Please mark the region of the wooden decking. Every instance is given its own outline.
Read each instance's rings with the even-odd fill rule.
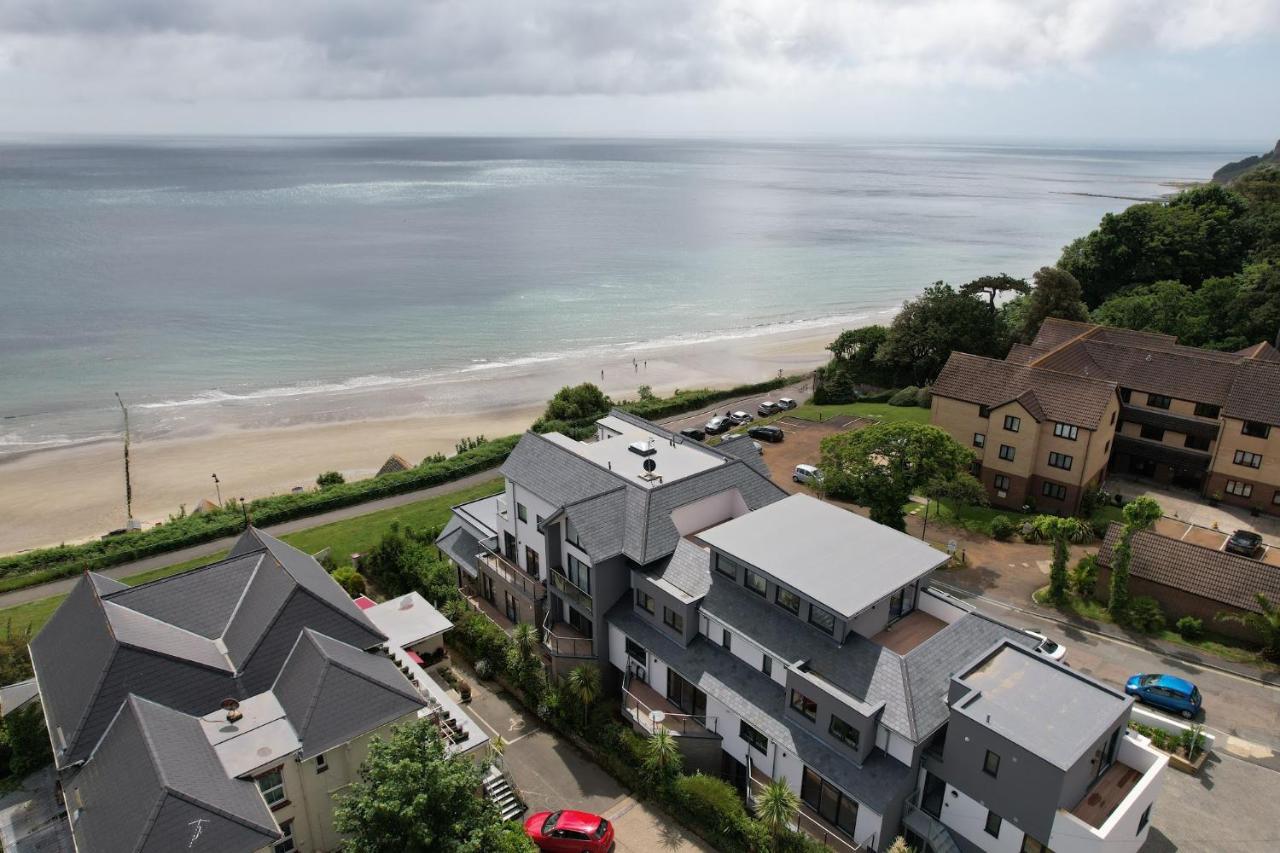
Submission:
[[[645,682],[632,679],[624,689],[623,699],[625,710],[642,729],[652,734],[659,727],[677,735],[701,737],[714,737],[715,718],[703,718],[702,722],[687,714]],[[661,721],[654,722],[653,715],[654,710],[662,713]]]
[[[1129,793],[1142,775],[1140,771],[1117,761],[1097,781],[1071,812],[1074,816],[1096,828],[1100,828]]]
[[[874,642],[898,654],[904,655],[944,628],[946,623],[932,615],[916,610],[894,623],[870,639]]]

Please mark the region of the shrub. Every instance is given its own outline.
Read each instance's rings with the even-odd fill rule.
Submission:
[[[708,839],[717,847],[728,850],[767,850],[769,843],[768,835],[763,826],[751,818],[734,788],[721,779],[701,774],[680,777],[673,787],[673,798],[687,816],[706,833]]]
[[[333,579],[353,598],[366,593],[366,579],[354,567],[344,566],[332,572]]]
[[[1203,620],[1187,615],[1178,619],[1175,624],[1175,629],[1180,636],[1189,641],[1199,640],[1204,634]]]
[[[886,390],[863,396],[861,400],[868,403],[886,403],[899,392],[892,389]]]
[[[915,405],[922,408],[930,408],[932,398],[930,386],[923,386],[918,391],[915,398]]]
[[[336,471],[327,471],[320,474],[317,478],[316,483],[319,488],[324,489],[346,483],[345,479],[341,473]]]
[[[990,532],[992,537],[1000,541],[1006,541],[1010,539],[1017,529],[1014,523],[1006,515],[996,515],[989,523]]]
[[[488,680],[493,674],[493,666],[488,659],[479,659],[475,664],[474,668],[477,676],[482,680]]]
[[[1128,609],[1128,623],[1136,629],[1145,633],[1156,633],[1164,629],[1165,618],[1159,604],[1155,599],[1143,596],[1134,598],[1131,602]]]
[[[1078,515],[1082,518],[1090,518],[1094,515],[1104,498],[1103,494],[1097,487],[1089,487],[1082,492],[1078,511]]]
[[[1072,573],[1071,582],[1072,588],[1079,597],[1086,599],[1092,598],[1097,583],[1098,569],[1097,556],[1092,554],[1088,554],[1080,558]]]
[[[907,386],[896,393],[887,400],[888,404],[892,406],[905,407],[912,407],[917,405],[917,398],[921,389],[915,386]]]

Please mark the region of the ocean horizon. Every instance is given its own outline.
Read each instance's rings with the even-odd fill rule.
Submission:
[[[264,426],[497,406],[468,389],[468,378],[558,361],[596,362],[688,343],[760,336],[821,325],[873,322],[937,279],[957,284],[989,272],[1028,276],[1107,213],[1206,178],[1221,164],[1246,152],[1223,146],[1163,148],[975,143],[416,137],[235,138],[70,140],[0,144],[0,457],[118,436],[117,390],[130,405],[132,427],[140,437],[188,436],[226,425]],[[394,409],[378,403],[395,388]]]

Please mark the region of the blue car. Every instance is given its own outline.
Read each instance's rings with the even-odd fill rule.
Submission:
[[[1194,718],[1201,709],[1201,694],[1197,687],[1190,682],[1175,676],[1160,674],[1137,674],[1129,678],[1125,687],[1126,694],[1133,696],[1139,701],[1173,713],[1179,714],[1188,719]]]

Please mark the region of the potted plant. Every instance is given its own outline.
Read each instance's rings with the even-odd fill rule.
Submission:
[[[472,689],[470,683],[460,679],[456,684],[461,700],[464,704],[472,701]]]
[[[1219,507],[1221,500],[1221,493],[1216,491],[1211,493],[1209,497],[1209,503],[1211,507]]]

